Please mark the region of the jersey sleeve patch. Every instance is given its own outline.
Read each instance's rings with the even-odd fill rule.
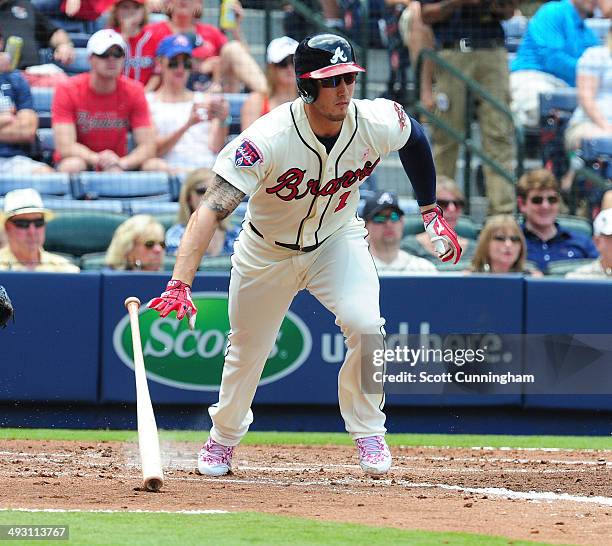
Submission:
[[[408,122],[407,115],[404,110],[402,106],[396,102],[393,102],[396,113],[398,117],[398,121],[401,132],[402,131],[408,126]]]
[[[235,157],[235,167],[242,168],[253,167],[259,163],[263,163],[263,154],[261,151],[251,140],[244,138],[236,150]]]

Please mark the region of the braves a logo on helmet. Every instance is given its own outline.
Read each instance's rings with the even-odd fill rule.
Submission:
[[[339,62],[346,62],[349,60],[348,59],[345,53],[341,48],[342,47],[337,47],[332,58],[330,60],[330,64],[335,64]]]
[[[260,162],[263,162],[263,154],[255,144],[250,140],[245,138],[238,147],[235,154],[235,166],[241,168],[254,166]]]

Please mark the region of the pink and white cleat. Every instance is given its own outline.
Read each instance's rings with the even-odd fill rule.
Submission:
[[[234,450],[234,447],[225,446],[215,441],[210,436],[199,452],[198,457],[198,470],[200,474],[211,476],[221,476],[231,472],[231,462]]]
[[[383,435],[377,435],[368,437],[357,439],[356,444],[359,451],[360,466],[365,473],[371,475],[382,475],[387,473],[391,466],[392,460],[390,452]]]

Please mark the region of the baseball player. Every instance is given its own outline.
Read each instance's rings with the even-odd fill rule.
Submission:
[[[386,431],[382,397],[361,392],[360,373],[362,336],[369,335],[368,350],[384,349],[384,322],[379,310],[379,281],[368,247],[364,222],[356,215],[360,186],[384,157],[396,149],[415,192],[426,228],[442,260],[458,262],[462,249],[435,202],[435,171],[431,151],[420,124],[407,116],[401,106],[387,99],[353,100],[357,75],[365,70],[356,63],[353,48],[347,40],[334,34],[317,34],[302,40],[295,53],[294,63],[300,99],[281,105],[255,122],[221,151],[214,166],[216,180],[189,221],[179,249],[176,266],[164,294],[148,303],[164,317],[175,310],[180,321],[186,315],[192,328],[198,312],[191,299],[191,284],[219,219],[227,217],[248,194],[250,198],[243,228],[235,245],[229,289],[229,317],[231,326],[218,403],[208,408],[213,424],[208,440],[198,454],[199,473],[216,477],[230,472],[233,453],[254,418],[250,408],[262,370],[275,343],[281,323],[296,293],[305,288],[333,313],[346,339],[347,354],[338,376],[339,405],[346,427],[358,447],[360,466],[368,474],[385,474],[391,466],[391,456],[384,437]]]

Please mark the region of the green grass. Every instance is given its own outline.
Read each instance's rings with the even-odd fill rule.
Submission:
[[[404,545],[417,546],[435,546],[439,545],[462,546],[537,546],[545,543],[510,540],[506,538],[464,533],[442,533],[423,531],[407,531],[353,524],[322,522],[301,518],[244,512],[240,513],[206,515],[151,513],[88,513],[82,512],[60,513],[0,512],[0,525],[69,525],[70,541],[17,541],[19,545],[39,546],[44,543],[59,546],[63,544],[76,544],[80,546],[123,545],[151,546],[156,545],[172,546],[205,545],[226,546],[254,545],[271,546],[359,546],[365,544],[372,546]]]
[[[519,436],[497,435],[458,435],[436,434],[388,434],[387,439],[390,446],[435,446],[468,447],[488,446],[495,447],[536,448],[593,449],[612,450],[612,437],[562,436]],[[55,440],[96,441],[137,441],[136,431],[92,430],[44,429],[0,429],[0,439]],[[289,445],[293,444],[312,445],[352,445],[349,435],[342,433],[257,432],[249,432],[243,441],[242,445]],[[207,435],[207,431],[160,431],[161,441],[182,441],[203,442]]]

